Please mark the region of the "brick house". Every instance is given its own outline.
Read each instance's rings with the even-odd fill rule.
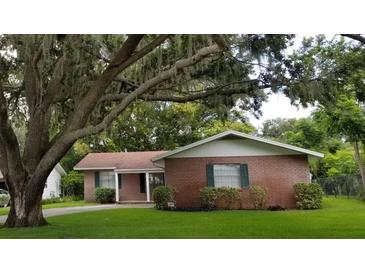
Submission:
[[[116,189],[116,202],[151,202],[151,194],[154,188],[160,185],[173,186],[176,190],[176,202],[178,207],[200,207],[199,192],[204,186],[220,187],[224,186],[242,188],[242,195],[248,195],[248,189],[250,185],[262,185],[268,187],[268,204],[278,204],[287,208],[295,207],[293,191],[293,185],[298,182],[310,182],[309,159],[314,158],[321,158],[324,154],[230,130],[171,151],[156,151],[105,153],[90,153],[75,166],[75,170],[84,171],[85,200],[94,201],[94,191],[96,187],[108,187]],[[249,202],[242,207],[250,207]]]

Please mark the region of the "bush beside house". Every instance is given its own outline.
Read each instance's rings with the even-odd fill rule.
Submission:
[[[217,188],[211,187],[203,187],[200,192],[200,200],[202,208],[205,208],[210,210],[217,209],[230,209],[239,208],[240,192],[241,189],[226,187]]]
[[[174,188],[167,186],[159,186],[154,189],[152,194],[154,203],[155,203],[155,207],[158,209],[168,209],[169,207],[169,203],[175,203],[175,201],[174,196],[175,192]]]
[[[320,185],[316,183],[298,183],[294,185],[296,204],[296,206],[300,209],[318,209],[322,207],[322,198],[323,194],[322,189]]]
[[[258,185],[254,185],[250,187],[249,192],[250,199],[255,209],[265,209],[266,207],[266,203],[268,191],[267,187],[262,186]]]
[[[218,188],[210,187],[205,187],[200,190],[200,200],[202,208],[205,208],[209,210],[212,210],[216,208],[216,201],[218,196],[217,189]]]
[[[240,197],[240,193],[241,189],[234,188],[230,187],[220,187],[222,188],[217,188],[217,197],[216,204],[218,209],[224,209],[228,210],[229,209],[236,209],[241,206],[239,206]]]
[[[99,203],[105,204],[106,203],[114,203],[115,201],[115,190],[110,188],[96,188],[95,191],[95,200]]]

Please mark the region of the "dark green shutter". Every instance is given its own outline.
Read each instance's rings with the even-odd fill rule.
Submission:
[[[122,187],[122,174],[118,174],[117,179],[118,177],[118,188],[121,189]]]
[[[209,164],[206,167],[207,178],[207,182],[209,187],[214,187],[214,174],[213,165]]]
[[[94,176],[95,176],[95,188],[101,187],[100,186],[100,173],[97,171]]]
[[[244,188],[248,188],[249,186],[249,181],[248,168],[247,164],[242,164],[240,165],[241,179],[241,187]]]

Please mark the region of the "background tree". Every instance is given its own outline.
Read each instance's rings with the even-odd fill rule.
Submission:
[[[357,162],[363,183],[363,187],[365,187],[365,167],[363,158],[361,155],[361,143],[365,148],[365,109],[355,100],[354,96],[345,95],[341,95],[333,105],[322,108],[318,113],[319,117],[321,114],[324,119],[327,119],[328,131],[331,134],[338,134],[344,138],[353,145],[356,162]]]
[[[332,176],[345,175],[350,175],[348,174],[354,175],[358,174],[359,169],[357,164],[354,158],[354,153],[351,149],[346,148],[339,150],[334,154],[330,153],[326,154],[323,160],[323,164],[325,169],[326,169],[326,175],[330,177]]]
[[[89,152],[137,151],[154,150],[171,150],[197,141],[212,135],[231,129],[247,133],[255,132],[255,128],[247,121],[245,112],[235,109],[229,110],[225,110],[223,114],[218,111],[200,103],[192,102],[187,103],[151,102],[140,101],[134,103],[121,115],[117,118],[107,130],[99,134],[86,137],[78,141],[62,160],[62,163],[66,170],[72,170],[73,166],[79,161]]]
[[[293,130],[296,119],[278,118],[273,119],[265,120],[262,125],[262,136],[273,139],[277,139],[277,140],[281,139],[283,135],[285,132]]]

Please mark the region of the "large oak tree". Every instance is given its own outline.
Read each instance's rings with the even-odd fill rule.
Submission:
[[[268,59],[270,64],[283,58],[283,50],[293,36],[287,35],[32,35],[1,35],[0,40],[0,169],[6,179],[11,197],[11,208],[6,223],[6,227],[35,226],[45,224],[41,208],[41,199],[46,180],[50,172],[77,140],[86,136],[103,132],[134,100],[184,102],[198,100],[214,106],[219,104],[230,107],[238,103],[242,108],[258,112],[261,104],[266,99],[264,89],[270,86],[270,70],[260,62],[260,58]],[[26,127],[26,136],[23,144],[16,136],[15,129],[20,125]]]

